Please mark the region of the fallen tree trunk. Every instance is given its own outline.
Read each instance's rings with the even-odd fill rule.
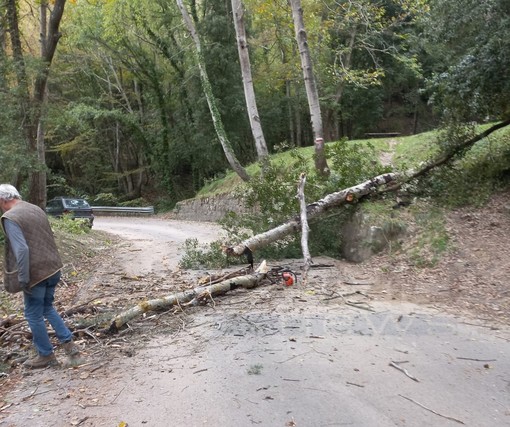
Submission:
[[[268,270],[266,262],[264,260],[257,270],[252,274],[231,278],[218,283],[214,283],[206,286],[199,286],[191,290],[182,292],[151,300],[141,302],[135,306],[122,312],[115,317],[110,325],[108,331],[112,333],[117,333],[121,327],[131,320],[149,311],[160,310],[174,306],[187,305],[192,304],[194,301],[198,303],[212,297],[224,294],[239,287],[246,288],[253,288],[259,285],[262,280],[266,277]]]
[[[388,186],[380,192],[394,191],[404,184],[427,174],[433,169],[445,164],[452,160],[458,153],[469,148],[495,131],[510,125],[510,118],[497,124],[468,140],[456,146],[454,150],[443,154],[422,165],[417,169],[410,170],[404,173],[389,173],[377,176],[355,186],[333,193],[329,194],[322,199],[306,206],[306,215],[309,220],[319,216],[332,208],[348,203],[353,203],[363,197],[377,192],[382,186]],[[241,256],[247,252],[253,252],[258,249],[283,238],[295,232],[301,231],[301,216],[297,215],[279,226],[250,238],[234,246],[227,248],[227,254]]]
[[[345,203],[352,203],[362,197],[373,193],[381,186],[396,182],[401,175],[397,173],[387,173],[373,178],[365,182],[341,191],[329,194],[321,200],[306,206],[306,215],[309,220],[319,216],[333,207],[339,206]],[[241,256],[247,248],[252,252],[273,242],[281,239],[294,232],[301,231],[301,225],[300,216],[296,216],[277,227],[252,237],[239,244],[228,249],[228,254]]]

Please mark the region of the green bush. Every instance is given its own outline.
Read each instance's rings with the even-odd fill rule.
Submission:
[[[422,180],[423,195],[431,197],[443,206],[452,207],[457,207],[469,205],[480,206],[487,202],[493,191],[508,187],[510,180],[510,133],[506,132],[497,136],[489,136],[475,145],[460,158],[451,163],[432,172],[429,176]]]
[[[67,184],[65,177],[58,175],[49,174],[48,177],[47,192],[47,196],[48,200],[49,200],[55,197],[64,196],[75,196],[76,191]]]
[[[89,233],[91,229],[87,220],[83,219],[73,219],[72,215],[65,215],[61,218],[57,218],[49,217],[50,223],[53,229],[63,231],[72,234],[84,234]]]
[[[325,182],[321,197],[329,193],[353,186],[383,173],[392,171],[389,167],[382,166],[379,161],[378,153],[372,143],[363,143],[352,141],[341,141],[336,143],[326,145],[326,154],[331,171],[331,176],[329,180]]]
[[[155,201],[154,207],[155,211],[160,213],[165,212],[169,212],[173,210],[175,208],[176,204],[175,200],[168,198],[159,198],[159,199]]]
[[[204,245],[201,246],[196,238],[189,239],[186,239],[182,248],[184,252],[184,254],[178,265],[184,269],[217,268],[224,268],[230,265],[243,263],[245,261],[237,257],[227,257],[223,249],[221,242],[216,241],[204,246]]]
[[[127,207],[141,207],[150,206],[149,202],[143,198],[139,198],[135,199],[121,202],[118,206]]]

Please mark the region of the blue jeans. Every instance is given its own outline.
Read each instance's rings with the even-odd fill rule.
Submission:
[[[62,343],[72,340],[72,333],[66,326],[63,320],[53,306],[55,288],[60,280],[61,273],[59,271],[49,278],[44,280],[32,287],[29,294],[24,291],[24,312],[33,336],[33,342],[39,355],[46,356],[53,354],[53,348],[46,328],[45,319],[48,321],[54,330],[58,339]]]

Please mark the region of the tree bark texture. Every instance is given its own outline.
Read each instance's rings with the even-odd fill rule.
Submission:
[[[206,286],[200,286],[188,291],[181,292],[160,298],[141,302],[135,306],[120,313],[114,318],[109,328],[109,332],[116,333],[124,325],[133,319],[149,311],[159,310],[192,302],[194,300],[198,301],[221,295],[240,287],[249,289],[258,286],[262,280],[266,277],[267,271],[267,266],[264,261],[254,274],[236,277]]]
[[[303,273],[303,283],[306,283],[308,271],[310,267],[313,262],[309,250],[308,243],[309,229],[307,215],[307,210],[304,191],[306,183],[306,175],[302,173],[299,181],[297,196],[299,200],[300,210],[301,232],[301,244],[304,262]]]
[[[204,92],[209,108],[215,129],[227,160],[232,169],[236,172],[241,179],[246,182],[250,180],[250,177],[238,160],[228,139],[213,95],[212,89],[205,65],[202,52],[201,43],[193,22],[190,17],[188,12],[182,0],[176,0],[178,6],[181,12],[185,24],[195,44],[195,51],[201,79]]]
[[[254,138],[259,162],[267,162],[268,154],[267,146],[263,132],[257,106],[252,76],[247,37],[245,28],[244,17],[244,6],[241,0],[231,0],[237,41],[238,52],[240,61],[243,85],[246,103],[252,134]]]
[[[295,33],[296,40],[298,44],[300,57],[309,107],[313,132],[315,148],[315,165],[318,172],[323,175],[329,175],[329,170],[324,151],[324,143],[323,126],[318,91],[315,77],[313,71],[313,67],[303,17],[303,11],[300,0],[289,0],[291,6],[294,23]]]

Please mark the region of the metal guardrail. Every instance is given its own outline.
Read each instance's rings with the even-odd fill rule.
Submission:
[[[154,206],[146,207],[123,207],[101,206],[92,206],[92,210],[94,215],[101,216],[146,216],[154,214]]]

